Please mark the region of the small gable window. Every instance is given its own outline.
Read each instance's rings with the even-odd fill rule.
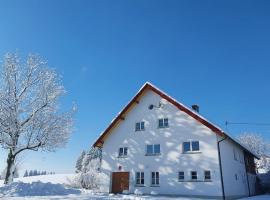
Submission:
[[[169,123],[168,118],[161,118],[163,119],[159,119],[158,122],[158,127],[161,128],[165,128],[169,127]]]
[[[191,141],[187,142],[183,142],[183,151],[184,153],[193,152],[199,152],[200,150],[199,141]]]
[[[233,149],[234,159],[235,160],[237,161],[238,160],[237,157],[237,153],[235,149]]]
[[[122,147],[120,148],[119,149],[119,157],[126,157],[128,152],[128,148],[126,147]]]
[[[145,130],[145,125],[144,121],[140,122],[137,122],[135,125],[135,131],[141,131]]]

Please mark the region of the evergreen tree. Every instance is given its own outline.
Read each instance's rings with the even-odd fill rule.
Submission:
[[[33,172],[33,176],[37,176],[37,171],[36,168]]]
[[[82,151],[81,155],[78,157],[75,168],[76,168],[76,171],[74,172],[78,173],[81,172],[82,168],[82,163],[86,153],[85,151]]]
[[[28,171],[26,170],[23,177],[28,177]]]

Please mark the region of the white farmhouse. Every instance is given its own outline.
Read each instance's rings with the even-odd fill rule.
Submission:
[[[102,190],[106,192],[121,193],[122,191],[131,193],[138,191],[145,194],[173,195],[225,199],[232,199],[244,196],[255,195],[255,190],[256,176],[254,158],[258,157],[218,127],[199,115],[197,105],[191,109],[178,102],[150,83],[146,83],[135,96],[118,115],[101,135],[93,145],[102,149],[102,159],[100,171],[104,173],[106,177]]]

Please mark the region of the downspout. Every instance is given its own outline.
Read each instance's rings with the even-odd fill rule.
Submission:
[[[227,137],[226,135],[223,139],[217,142],[218,146],[217,144],[218,148],[219,163],[220,171],[221,180],[222,194],[222,199],[225,200],[225,196],[224,183],[223,177],[222,166],[221,160],[220,149],[220,143],[228,138]]]

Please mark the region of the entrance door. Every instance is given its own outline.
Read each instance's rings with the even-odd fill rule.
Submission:
[[[125,190],[129,190],[129,172],[113,172],[112,175],[112,193],[121,193]]]

